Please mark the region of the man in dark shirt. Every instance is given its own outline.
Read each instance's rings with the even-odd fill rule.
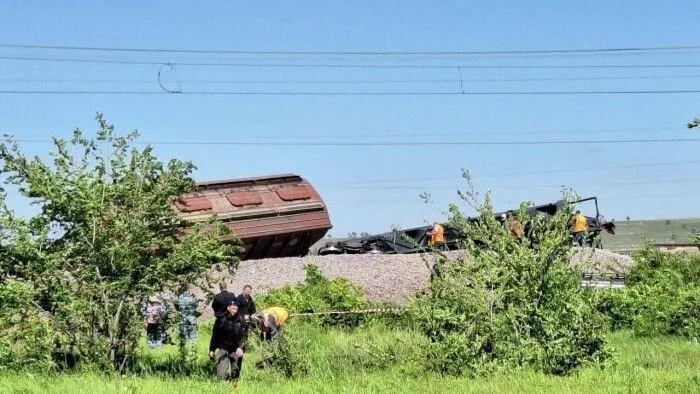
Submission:
[[[235,301],[230,301],[226,308],[226,313],[216,320],[213,331],[209,347],[209,355],[211,359],[215,359],[217,363],[217,378],[224,379],[230,376],[234,381],[235,386],[240,374],[246,341],[248,333],[247,326],[238,313],[238,307]]]
[[[227,284],[223,281],[219,283],[220,292],[214,297],[212,303],[212,307],[215,317],[218,319],[226,314],[226,310],[231,301],[235,301],[236,297],[234,293],[227,292]]]
[[[239,307],[239,314],[241,314],[246,322],[248,322],[249,318],[252,314],[256,313],[256,306],[254,301],[251,296],[252,290],[252,285],[245,285],[241,294],[237,297],[236,301]]]

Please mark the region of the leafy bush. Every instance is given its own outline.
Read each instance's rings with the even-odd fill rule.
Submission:
[[[178,217],[171,207],[175,198],[196,188],[191,174],[195,168],[192,163],[176,160],[163,163],[156,158],[151,147],[132,148],[138,132],[118,136],[111,125],[98,114],[99,129],[93,139],[76,129],[69,140],[56,138],[48,160],[27,155],[11,136],[4,136],[0,142],[1,177],[5,184],[13,185],[23,197],[39,207],[39,213],[27,220],[15,216],[0,193],[0,281],[9,295],[22,291],[26,304],[8,303],[2,307],[4,316],[25,316],[26,319],[2,318],[3,331],[11,332],[17,344],[37,342],[37,351],[43,351],[44,341],[34,336],[49,330],[58,363],[68,366],[77,360],[102,370],[123,370],[133,362],[139,338],[143,335],[143,317],[138,304],[153,294],[191,282],[213,263],[223,261],[226,266],[236,262],[235,253],[241,250],[236,239],[230,244],[220,243],[220,235],[230,235],[230,230],[215,220],[190,226]],[[28,348],[18,352],[16,347],[3,348],[0,365],[14,367],[17,357],[28,357],[22,364],[39,365]],[[23,284],[32,291],[20,289],[19,284]],[[52,355],[51,350],[41,354]]]
[[[25,281],[14,279],[9,279],[0,284],[0,342],[0,368],[21,369],[29,368],[43,370],[47,370],[53,367],[53,352],[52,333],[47,316],[41,314],[40,310],[32,304],[33,290],[30,284]]]
[[[673,253],[660,251],[647,244],[634,255],[637,264],[630,269],[625,289],[600,292],[595,296],[593,302],[597,310],[606,315],[611,329],[632,328],[637,336],[676,335],[696,338],[700,337],[700,256],[684,253]]]
[[[688,253],[679,253],[667,252],[659,250],[647,243],[632,255],[636,263],[630,270],[626,280],[626,284],[632,286],[639,283],[654,285],[662,281],[679,281],[680,283],[688,285],[693,284],[700,285],[700,255]]]
[[[348,311],[361,309],[370,305],[366,298],[362,287],[354,284],[346,278],[335,278],[331,280],[325,277],[318,266],[311,264],[305,266],[306,276],[305,280],[302,284],[287,285],[270,291],[257,297],[257,302],[262,308],[272,306],[282,306],[291,313],[307,313],[337,311]],[[345,314],[341,315],[319,315],[317,319],[321,324],[354,327],[367,320],[365,316],[358,314]]]
[[[697,340],[700,339],[700,287],[686,287],[680,291],[676,300],[672,308],[671,307],[668,314],[669,328],[668,333],[693,338]]]
[[[603,315],[606,322],[606,326],[611,330],[627,329],[631,328],[634,318],[638,313],[637,309],[638,305],[637,299],[632,292],[615,289],[597,289],[586,293],[590,295],[590,301],[594,308]]]
[[[514,237],[495,219],[488,194],[483,204],[473,203],[480,215],[476,223],[467,220],[455,205],[450,207],[450,223],[466,234],[463,240],[472,260],[452,259],[441,256],[436,264],[435,274],[431,281],[428,294],[420,298],[416,305],[416,316],[421,328],[431,341],[429,361],[431,369],[452,375],[485,373],[502,366],[510,367],[529,366],[548,373],[566,374],[587,363],[604,361],[608,356],[602,334],[604,327],[602,317],[587,301],[580,285],[580,273],[567,265],[572,243],[569,232],[570,209],[566,206],[552,217],[528,217],[525,203],[513,219],[520,220],[526,230],[526,236]],[[465,195],[475,199],[473,191]]]

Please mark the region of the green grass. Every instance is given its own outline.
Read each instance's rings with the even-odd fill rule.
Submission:
[[[627,250],[634,249],[640,246],[645,237],[651,242],[657,244],[682,243],[691,243],[695,235],[700,233],[700,218],[685,218],[683,219],[634,220],[629,221],[623,220],[616,220],[616,234],[613,235],[603,232],[602,239],[603,245],[606,249],[619,250]]]
[[[700,392],[700,344],[676,338],[639,339],[628,332],[609,334],[609,341],[616,350],[614,360],[603,368],[587,367],[568,377],[555,377],[527,370],[501,372],[494,376],[475,379],[444,377],[421,373],[420,362],[430,362],[412,357],[419,354],[424,344],[420,336],[408,330],[392,330],[383,326],[375,325],[351,332],[301,326],[294,328],[306,331],[304,342],[296,345],[307,347],[301,356],[310,367],[306,377],[290,379],[275,371],[256,369],[255,362],[260,358],[260,347],[256,345],[244,362],[244,368],[238,392],[245,393],[327,393],[422,392],[426,393],[463,392],[495,393],[500,392],[610,393],[625,392]],[[166,375],[141,377],[111,377],[93,373],[50,375],[34,373],[0,373],[0,392],[17,393],[217,393],[232,392],[229,383],[215,381],[213,376],[170,377]],[[173,354],[173,347],[148,351],[151,363],[166,362]],[[206,335],[199,340],[200,361],[206,363]],[[381,360],[391,360],[389,367],[383,369]]]

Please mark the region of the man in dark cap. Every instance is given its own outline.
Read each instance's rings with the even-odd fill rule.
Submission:
[[[247,336],[247,326],[238,312],[238,306],[234,300],[231,300],[226,307],[226,313],[217,319],[214,326],[209,348],[209,357],[217,361],[217,378],[221,379],[225,379],[230,376],[233,381],[234,387],[237,386],[237,380],[239,379]]]
[[[227,291],[227,286],[226,282],[222,281],[219,284],[220,291],[214,298],[212,302],[212,307],[215,317],[218,319],[223,316],[227,314],[227,307],[231,302],[236,300],[235,294]]]

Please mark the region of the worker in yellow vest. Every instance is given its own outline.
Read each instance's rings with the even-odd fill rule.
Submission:
[[[279,335],[279,330],[286,322],[289,317],[289,313],[286,309],[279,307],[270,307],[254,314],[250,318],[252,323],[257,326],[261,333],[261,340],[266,341],[276,340]]]
[[[586,217],[578,210],[577,210],[574,217],[572,221],[572,233],[574,238],[574,242],[579,244],[579,246],[583,247],[584,241],[584,235],[588,230],[588,225]]]

